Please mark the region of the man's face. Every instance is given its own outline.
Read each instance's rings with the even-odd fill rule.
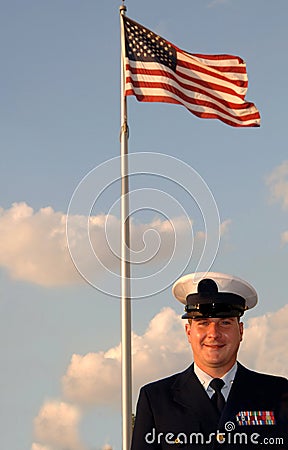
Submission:
[[[236,360],[238,350],[243,334],[243,323],[239,322],[235,316],[231,318],[210,318],[192,319],[191,324],[186,324],[185,328],[187,336],[192,348],[195,363],[204,371],[209,373],[209,369],[223,369],[223,374],[231,368]]]

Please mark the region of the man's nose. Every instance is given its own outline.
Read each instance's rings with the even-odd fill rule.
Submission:
[[[215,337],[220,335],[221,334],[219,328],[218,324],[214,322],[211,322],[208,327],[207,333],[209,337]]]

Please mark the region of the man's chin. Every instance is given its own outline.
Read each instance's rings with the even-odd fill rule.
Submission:
[[[223,354],[223,347],[222,347],[218,349],[209,350],[206,354],[206,361],[209,362],[214,365],[220,365],[220,366],[225,363],[225,358]]]

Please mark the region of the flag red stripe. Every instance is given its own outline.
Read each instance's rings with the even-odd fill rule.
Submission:
[[[239,94],[234,90],[232,90],[233,86],[232,85],[230,91],[224,86],[216,83],[213,85],[215,89],[223,92],[232,93],[232,95],[237,95],[242,101],[244,97],[248,86],[248,82],[239,81],[217,74],[217,77],[210,71],[194,66],[192,72],[191,66],[186,65],[182,64],[182,61],[178,61],[178,65],[176,69],[176,74],[182,78],[192,82],[200,83],[199,77],[195,77],[196,72],[201,72],[215,79],[216,78],[223,81],[227,84],[234,85],[243,89],[244,94]],[[175,76],[173,72],[165,68],[165,66],[158,63],[154,64],[155,68],[148,67],[144,69],[145,63],[140,67],[134,67],[128,63],[126,66],[126,70],[128,69],[134,74],[146,75],[153,76],[164,76],[175,80]],[[179,71],[178,66],[183,67],[191,71],[189,75],[182,71]],[[208,81],[207,84],[212,86],[212,82]],[[202,80],[202,83],[207,83],[203,80]]]
[[[169,98],[169,92],[170,92],[178,97],[188,104],[188,107],[185,103],[185,106],[188,108],[193,105],[201,106],[205,108],[210,108],[232,118],[234,118],[239,121],[245,121],[251,119],[251,114],[249,108],[254,104],[245,103],[244,105],[240,105],[243,112],[247,111],[247,114],[240,114],[236,116],[231,112],[231,108],[227,107],[223,108],[212,102],[195,98],[192,98],[185,95],[179,90],[177,88],[173,88],[169,85],[162,84],[158,87],[163,91],[163,96],[156,95],[138,94],[137,92],[133,91],[134,94],[139,101],[159,101],[159,97],[164,98]],[[151,91],[151,87],[149,82],[145,88]],[[253,113],[253,118],[257,118],[258,112],[257,114]],[[133,85],[136,89],[139,86]],[[178,104],[182,101],[177,100]],[[146,100],[147,97],[150,100]]]
[[[212,90],[216,93],[217,92],[221,92],[227,94],[229,94],[234,97],[238,97],[242,101],[244,98],[244,96],[237,93],[233,90],[217,84],[215,83],[206,82],[203,80],[177,72],[178,78],[174,74],[162,69],[153,69],[135,68],[127,64],[126,67],[126,71],[130,71],[134,75],[144,75],[150,76],[152,80],[157,80],[157,77],[161,77],[169,79],[176,83],[181,87],[192,92],[196,92],[203,93],[208,96],[214,99],[226,104],[228,102],[222,98],[224,97],[219,98],[211,93],[208,89]],[[194,83],[203,87],[207,90],[202,90],[198,88],[191,84]],[[183,82],[179,80],[179,76],[190,82],[189,84]],[[139,78],[139,83],[143,83],[145,86],[147,82],[141,81]],[[153,87],[153,82],[151,82],[151,87]],[[128,81],[129,77],[127,77],[126,82]],[[233,105],[231,102],[231,106],[234,107]]]
[[[246,68],[244,67],[237,66],[239,67],[231,66],[217,66],[209,65],[209,68],[226,73],[244,74],[247,75]]]
[[[188,96],[176,87],[169,84],[158,82],[139,82],[134,80],[130,77],[127,77],[126,82],[127,84],[130,83],[132,84],[134,88],[143,89],[162,89],[168,92],[174,93],[187,102],[193,104],[199,104],[212,106],[216,109],[222,110],[223,112],[226,111],[215,103],[208,100],[201,100],[194,97]],[[217,97],[211,95],[210,97],[227,108],[226,114],[234,115],[229,112],[232,109],[242,111],[240,110],[245,110],[254,104],[246,102],[245,103],[237,104],[218,99]],[[196,88],[192,91],[207,96],[206,91]],[[154,95],[150,95],[150,98],[154,97]],[[147,94],[143,94],[143,96],[147,96]]]
[[[189,111],[200,118],[213,118],[218,119],[230,126],[237,127],[259,127],[260,125],[256,123],[248,124],[242,123],[238,123],[232,120],[230,120],[216,113],[201,112],[191,109],[193,108],[186,107]],[[155,96],[157,95],[150,96],[144,95],[146,96],[136,95],[133,89],[131,90],[127,90],[126,95],[134,95],[138,101],[143,102],[160,102],[165,103],[178,104],[184,106],[181,102],[171,97],[161,96]],[[245,116],[245,121],[251,120],[255,119],[256,121],[259,117],[259,113],[255,113]]]
[[[243,59],[237,56],[228,54],[219,54],[215,55],[203,54],[194,53],[192,54],[188,52],[185,52],[186,53],[189,55],[195,56],[195,57],[207,60],[218,61],[224,61],[228,60],[235,61],[235,64],[245,64]],[[183,50],[180,49],[175,46],[174,47],[178,50],[176,51],[184,52]]]
[[[202,89],[196,88],[192,90],[192,96],[187,95],[180,89],[176,88],[177,82],[172,85],[162,82],[146,82],[148,81],[141,82],[133,80],[130,76],[126,78],[126,86],[130,82],[135,89],[143,89],[148,90],[150,94],[145,94],[142,90],[142,94],[137,93],[135,90],[128,90],[125,95],[132,95],[134,94],[139,101],[149,101],[153,102],[162,101],[181,104],[181,100],[185,107],[192,112],[194,112],[192,105],[200,105],[204,108],[210,108],[232,118],[236,121],[244,123],[252,118],[259,120],[260,116],[253,103],[243,102],[240,104],[235,104],[224,99],[220,99],[214,95],[213,95]],[[198,94],[210,97],[211,101],[207,100],[201,100],[194,97]],[[179,100],[173,99],[169,102],[169,96],[173,94],[180,98]],[[163,91],[163,95],[153,94],[156,89]],[[251,117],[249,109],[254,108],[255,111]],[[243,111],[244,114],[247,110],[247,114],[238,115]],[[212,117],[210,112],[207,117]],[[216,103],[222,104],[223,108]],[[204,117],[203,112],[200,117]]]
[[[178,49],[177,52],[178,62],[179,59],[184,61],[197,63],[204,67],[212,69],[218,72],[229,72],[234,73],[237,77],[241,74],[243,74],[247,80],[246,64],[244,62],[235,64],[235,62],[230,60],[218,60],[217,62],[213,61],[213,63],[209,60],[202,58],[200,58],[196,55],[185,52]]]
[[[138,100],[144,102],[161,102],[179,104],[184,106],[195,115],[202,118],[216,118],[231,126],[260,126],[260,115],[254,104],[245,100],[248,86],[248,80],[245,63],[240,57],[226,54],[217,55],[192,54],[180,49],[141,25],[125,17],[124,19],[126,38],[127,50],[125,70],[125,95],[135,95]]]
[[[193,71],[200,72],[202,73],[226,82],[229,81],[229,83],[235,84],[237,86],[247,88],[248,86],[248,82],[244,80],[229,78],[226,74],[226,76],[219,73],[212,72],[212,71],[208,69],[195,64],[178,60],[178,62],[177,66],[183,67],[187,69]],[[231,74],[230,67],[226,67],[227,71]],[[217,71],[217,68],[213,69]]]

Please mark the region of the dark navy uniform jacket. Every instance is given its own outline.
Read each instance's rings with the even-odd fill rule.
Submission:
[[[220,419],[209,397],[194,372],[193,365],[184,371],[161,380],[149,384],[141,388],[138,401],[131,450],[160,450],[193,449],[197,450],[241,448],[248,450],[288,449],[288,379],[259,373],[249,370],[239,363],[237,371],[224,409]]]

